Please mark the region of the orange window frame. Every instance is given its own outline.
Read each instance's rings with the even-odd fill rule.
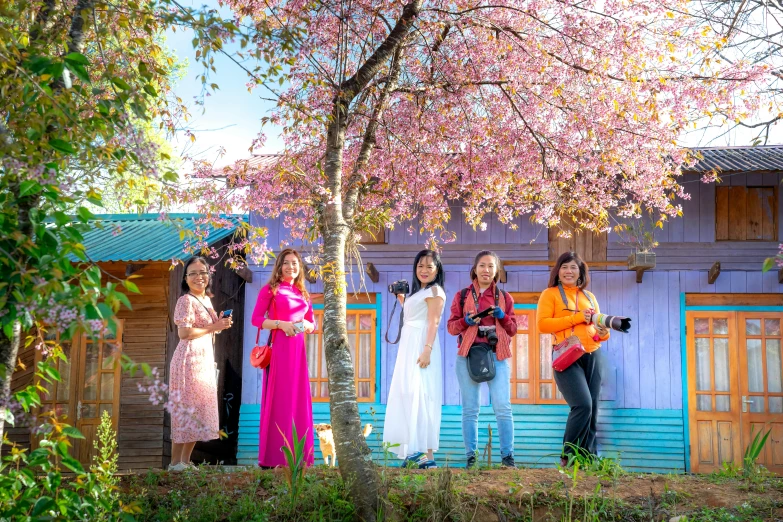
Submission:
[[[511,383],[511,402],[518,404],[566,404],[555,383],[551,366],[551,335],[538,333],[536,322],[536,308],[524,307],[515,307],[514,313],[517,319],[517,334],[512,340]]]

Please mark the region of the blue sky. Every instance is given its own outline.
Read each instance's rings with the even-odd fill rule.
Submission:
[[[201,76],[202,66],[195,60],[195,51],[192,46],[193,32],[188,31],[167,32],[167,46],[174,51],[180,60],[187,60],[189,67],[184,76],[175,87],[175,93],[190,105],[191,119],[188,125],[196,136],[196,142],[191,144],[190,140],[181,132],[171,140],[175,152],[181,154],[185,149],[191,155],[212,161],[217,161],[217,165],[224,165],[250,156],[249,147],[261,128],[260,119],[274,108],[273,103],[259,99],[263,91],[259,89],[250,94],[245,86],[248,80],[246,73],[223,55],[215,55],[217,73],[208,81],[219,84],[220,89],[205,99],[204,107],[195,105],[195,98],[201,94]],[[267,137],[265,148],[254,153],[268,153],[281,151],[282,145],[278,136],[279,130],[268,125],[265,129]],[[194,8],[203,5],[213,8],[219,8],[216,0],[202,1],[184,0],[183,4]],[[226,149],[224,157],[218,159],[218,150],[221,146]],[[226,17],[230,17],[230,11],[224,8],[220,12]]]

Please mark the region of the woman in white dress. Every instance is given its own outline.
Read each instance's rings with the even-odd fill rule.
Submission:
[[[389,392],[384,426],[383,441],[393,446],[391,450],[401,459],[405,459],[404,466],[417,466],[422,469],[437,467],[434,458],[434,452],[438,450],[442,400],[442,360],[438,329],[444,307],[446,296],[443,288],[445,276],[440,257],[435,251],[423,250],[416,256],[413,266],[414,275],[410,295],[407,299],[402,295],[397,296],[403,304],[404,316],[399,347]]]

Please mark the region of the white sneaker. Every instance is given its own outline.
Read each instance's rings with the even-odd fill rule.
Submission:
[[[183,462],[181,462],[174,464],[170,464],[167,469],[170,472],[181,472],[187,469],[189,469],[187,464]]]

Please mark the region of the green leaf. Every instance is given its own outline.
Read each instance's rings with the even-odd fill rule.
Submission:
[[[109,306],[104,303],[98,303],[97,307],[101,318],[106,319],[112,318],[114,314],[112,310]]]
[[[82,221],[87,221],[94,220],[96,217],[90,210],[85,207],[79,207],[77,211],[78,216],[80,217]]]
[[[13,413],[7,408],[6,407],[3,411],[3,420],[8,424],[12,426],[16,425],[15,424]]]
[[[79,461],[70,456],[63,456],[61,461],[64,466],[74,472],[80,474],[84,474],[84,469]]]
[[[85,56],[80,53],[74,52],[68,53],[70,54],[65,55],[64,60],[71,63],[82,65],[89,65],[89,62]]]
[[[149,94],[150,96],[157,97],[157,92],[154,87],[150,84],[146,84],[143,88],[145,92]]]
[[[776,265],[776,258],[771,257],[766,259],[765,260],[762,267],[762,272],[766,273],[767,272],[773,269]]]
[[[74,154],[77,152],[70,143],[66,141],[59,139],[49,139],[49,145],[56,150],[65,153],[70,154]]]
[[[91,80],[87,71],[85,67],[79,64],[67,62],[66,64],[67,68],[77,76],[82,82],[87,83],[91,83]]]
[[[85,440],[85,436],[76,428],[72,426],[68,426],[63,429],[62,433],[67,436],[72,438]]]
[[[129,291],[133,293],[139,294],[141,293],[138,287],[132,281],[128,280],[123,280],[123,286]]]
[[[24,180],[20,185],[19,197],[36,194],[42,190],[41,185],[37,181],[33,180]]]
[[[117,77],[112,77],[111,79],[111,83],[123,90],[130,90],[130,85],[121,78]]]
[[[31,515],[33,517],[37,517],[49,510],[55,507],[55,502],[51,497],[41,496],[35,503]]]
[[[114,295],[116,295],[118,299],[127,309],[132,310],[132,306],[130,301],[126,295],[122,293],[118,292]]]

